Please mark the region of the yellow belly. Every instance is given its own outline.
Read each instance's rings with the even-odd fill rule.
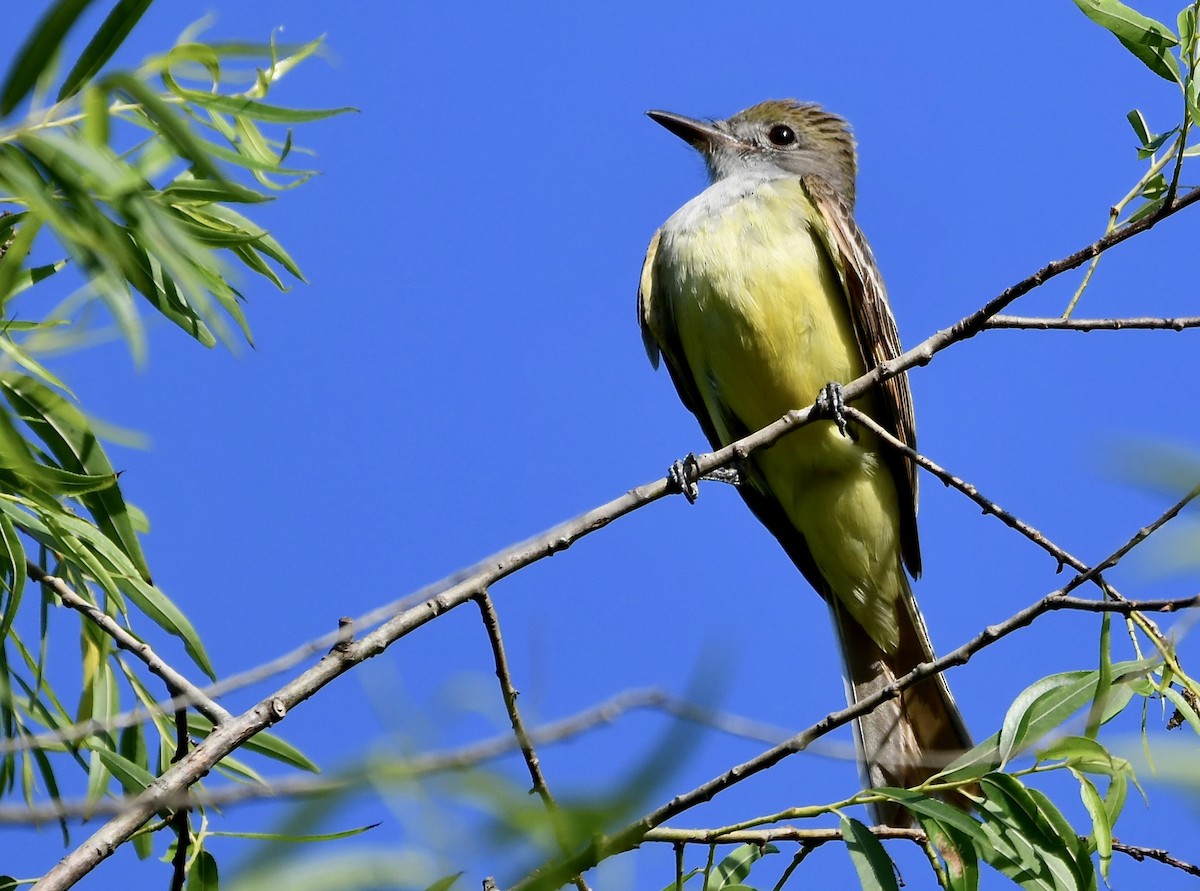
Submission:
[[[749,430],[760,429],[792,409],[810,406],[825,383],[850,381],[864,372],[843,287],[820,237],[813,232],[817,212],[796,180],[778,180],[751,188],[718,182],[665,223],[655,263],[655,292],[668,295],[681,348],[723,445],[742,433],[722,420],[731,413]],[[892,603],[906,590],[899,559],[898,501],[894,481],[880,460],[880,443],[865,434],[856,442],[840,434],[831,422],[819,422],[787,437],[754,459],[760,482],[779,503],[805,539],[830,589],[885,649],[895,636],[894,609],[881,607],[881,600]]]

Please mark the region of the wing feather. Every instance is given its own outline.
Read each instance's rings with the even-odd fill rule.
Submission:
[[[827,226],[826,245],[842,278],[864,367],[869,370],[883,362],[896,358],[902,351],[898,332],[875,260],[865,238],[854,221],[851,210],[827,181],[815,175],[802,176],[801,182]],[[893,450],[885,449],[885,460],[895,479],[901,508],[901,551],[906,566],[915,577],[921,574],[921,560],[916,519],[918,490],[918,465]],[[883,382],[879,403],[882,416],[875,419],[905,445],[916,449],[915,416],[907,374],[901,373]]]

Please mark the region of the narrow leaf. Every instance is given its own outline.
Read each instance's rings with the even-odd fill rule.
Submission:
[[[1077,771],[1072,771],[1080,784],[1081,799],[1093,823],[1093,837],[1099,857],[1101,873],[1107,883],[1111,864],[1113,836],[1111,819],[1104,801],[1094,784],[1085,776]]]
[[[155,777],[142,766],[137,764],[114,751],[97,746],[94,751],[114,777],[119,781],[126,792],[136,794],[152,783]]]
[[[150,4],[151,0],[119,0],[90,41],[68,74],[56,98],[60,101],[74,94],[101,69],[116,51],[139,20]]]
[[[0,90],[0,116],[7,115],[27,96],[43,73],[52,63],[58,48],[73,25],[90,4],[91,0],[59,0],[43,16],[25,43],[18,52]]]
[[[778,848],[770,844],[762,846],[746,844],[737,847],[717,864],[710,875],[707,886],[712,891],[729,891],[732,887],[740,884],[749,874],[753,864],[767,854],[778,853]]]
[[[281,842],[297,843],[338,840],[362,834],[378,827],[380,823],[373,823],[338,832],[319,834],[293,835],[282,833],[209,831],[208,835],[213,836],[274,841]]]
[[[1143,115],[1138,109],[1133,109],[1126,116],[1138,139],[1140,145],[1146,145],[1150,140],[1150,131]]]
[[[264,731],[257,734],[246,742],[242,748],[294,767],[314,773],[320,773],[320,768],[295,747],[273,734]],[[188,714],[189,731],[196,737],[206,738],[212,732],[212,722],[201,715]],[[759,850],[757,846],[753,846],[755,850]]]
[[[843,816],[840,822],[842,835],[861,884],[863,891],[899,891],[893,864],[882,845],[870,830],[859,821]]]

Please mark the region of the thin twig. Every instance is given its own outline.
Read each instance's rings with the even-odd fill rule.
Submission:
[[[144,663],[151,672],[161,678],[169,688],[179,692],[172,700],[184,700],[216,725],[232,718],[230,713],[214,701],[184,676],[161,658],[150,646],[133,635],[97,606],[80,596],[63,580],[49,574],[41,566],[28,561],[25,568],[29,578],[48,587],[67,606],[79,612],[108,634],[120,648],[128,651]]]
[[[1051,318],[996,315],[985,323],[985,329],[1064,330],[1074,330],[1078,331],[1139,329],[1180,331],[1193,328],[1200,327],[1200,317],[1156,318],[1150,317],[1082,319],[1055,317]]]
[[[974,485],[951,473],[921,453],[906,445],[864,413],[851,406],[843,406],[843,412],[847,418],[868,429],[884,442],[932,474],[945,484],[961,492],[982,508],[983,512],[994,516],[1008,526],[1051,555],[1060,567],[1065,565],[1082,572],[1089,569],[1088,565],[1056,544],[1037,529],[1003,508],[982,494]]]
[[[541,799],[550,817],[559,848],[566,855],[573,845],[561,818],[561,813],[545,779],[534,745],[526,729],[517,704],[519,693],[513,683],[500,628],[498,615],[489,595],[484,590],[474,598],[479,608],[493,654],[496,674],[513,732],[528,770],[534,790]],[[576,875],[571,881],[581,891],[590,891],[582,875]]]
[[[983,509],[984,513],[993,515],[1054,557],[1060,567],[1065,565],[1084,573],[1085,579],[1098,585],[1107,596],[1119,601],[1125,599],[1101,574],[1104,569],[1110,568],[1130,550],[1156,529],[1171,519],[1200,493],[1200,487],[1192,490],[1155,522],[1153,528],[1142,530],[1130,540],[1103,566],[1091,567],[1059,546],[1034,527],[1002,508],[995,502],[982,495],[976,487],[951,473],[898,439],[868,416],[851,406],[843,406],[843,412],[847,417],[870,430],[886,444],[904,455],[948,485],[963,493]],[[1156,647],[1178,673],[1183,673],[1172,655],[1166,637],[1152,620],[1144,616],[1135,616],[1137,623],[1155,643]]]
[[[804,829],[788,826],[762,830],[747,830],[724,833],[711,829],[678,829],[661,827],[648,831],[642,841],[654,843],[668,843],[676,846],[724,844],[748,844],[761,846],[772,842],[789,841],[799,842],[807,848],[814,848],[827,843],[844,841],[840,829],[831,828]],[[1160,862],[1195,876],[1200,876],[1200,867],[1174,857],[1165,850],[1122,843],[1113,838],[1113,850],[1119,851],[1140,862],[1148,859]],[[905,840],[924,845],[928,837],[922,831],[915,829],[875,826],[868,829],[880,840]]]
[[[186,803],[177,808],[171,818],[172,827],[176,835],[176,846],[172,862],[172,879],[169,891],[183,891],[187,875],[188,854],[191,834],[189,807]],[[176,739],[176,750],[170,762],[177,763],[185,757],[189,749],[190,740],[186,708],[180,708],[175,713]],[[177,697],[182,692],[174,688],[168,688],[172,697]]]
[[[1139,862],[1150,859],[1181,870],[1190,875],[1200,877],[1200,867],[1172,856],[1166,850],[1125,844],[1113,838],[1113,850],[1119,851],[1126,854]]]

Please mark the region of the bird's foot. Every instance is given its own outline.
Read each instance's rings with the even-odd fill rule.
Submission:
[[[847,430],[848,423],[844,413],[845,406],[841,384],[830,381],[821,391],[816,400],[816,407],[821,416],[832,419],[836,424],[840,433],[844,436],[848,435]]]
[[[668,470],[668,479],[673,486],[685,496],[689,503],[694,504],[699,496],[698,481],[700,477],[695,454],[689,453],[684,459],[675,461]]]

